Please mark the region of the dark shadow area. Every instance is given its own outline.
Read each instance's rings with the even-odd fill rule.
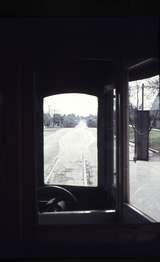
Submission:
[[[124,208],[124,203],[128,202],[127,195],[127,165],[128,161],[127,148],[127,106],[126,102],[128,81],[134,80],[138,75],[140,79],[145,75],[149,77],[157,73],[159,49],[158,44],[158,34],[159,22],[157,16],[91,17],[51,17],[52,13],[49,5],[35,1],[31,6],[16,6],[12,3],[13,9],[6,14],[13,16],[16,12],[18,7],[22,10],[21,17],[0,17],[0,24],[1,39],[0,44],[0,181],[1,202],[0,229],[0,257],[10,258],[15,257],[73,257],[140,256],[144,255],[149,256],[159,255],[160,224],[147,222],[147,218],[143,220],[141,214],[136,215],[136,211]],[[42,103],[43,97],[57,93],[63,93],[75,91],[95,95],[99,98],[98,139],[99,152],[98,161],[98,175],[99,183],[97,188],[88,188],[65,186],[80,202],[79,210],[92,209],[102,210],[116,207],[116,222],[103,225],[99,219],[97,224],[57,225],[38,225],[37,188],[44,186],[43,173],[43,116]],[[116,185],[113,186],[113,101],[113,86],[116,86],[117,110],[117,170]],[[150,66],[142,66],[139,72],[131,66],[151,58]],[[103,2],[94,1],[92,11],[107,8]],[[117,11],[119,3],[110,1],[110,11],[115,5]],[[49,17],[40,17],[43,8]],[[36,17],[27,17],[28,9]],[[128,10],[132,4],[128,1]]]

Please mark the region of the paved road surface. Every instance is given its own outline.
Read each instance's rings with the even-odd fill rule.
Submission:
[[[143,212],[156,220],[160,222],[160,155],[157,154],[150,151],[149,152],[149,161],[137,161],[136,164],[133,160],[134,146],[130,144],[130,152],[129,157],[130,159],[129,164],[130,168],[129,169],[130,173],[129,177],[130,181],[130,203]]]
[[[96,186],[97,182],[97,134],[96,128],[88,128],[85,123],[81,121],[79,125],[74,128],[59,128],[55,133],[55,129],[49,130],[44,131],[44,166],[45,182],[49,184],[60,184],[73,185]]]

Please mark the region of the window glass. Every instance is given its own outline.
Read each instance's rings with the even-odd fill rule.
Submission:
[[[160,150],[160,97],[159,80],[159,76],[155,76],[153,77],[137,81],[133,81],[129,83],[129,180],[130,198],[129,202],[138,209],[157,221],[160,221]]]
[[[96,96],[82,94],[69,93],[65,94],[59,94],[43,98],[43,122],[44,130],[43,134],[44,140],[44,183],[47,184],[68,185],[81,186],[97,186],[97,120],[98,100]]]

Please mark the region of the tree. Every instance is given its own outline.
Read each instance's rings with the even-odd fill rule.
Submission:
[[[62,126],[63,120],[63,118],[61,114],[55,113],[53,116],[52,120],[53,122],[53,126]]]
[[[45,127],[50,127],[51,123],[51,117],[49,113],[44,113],[43,116],[43,123]]]
[[[148,160],[149,133],[153,127],[158,127],[160,126],[158,121],[160,121],[160,96],[159,79],[159,75],[154,77],[145,79],[132,82],[129,83],[129,124],[131,124],[134,130],[135,148],[135,155],[134,159],[144,160]],[[155,102],[156,99],[156,104]]]
[[[129,121],[133,123],[136,113],[137,110],[144,110],[146,107],[150,112],[150,129],[149,127],[150,131],[152,127],[155,127],[156,120],[160,121],[160,92],[159,81],[159,77],[157,74],[157,76],[145,79],[132,82],[129,83]],[[155,102],[156,99],[156,104]]]
[[[64,115],[63,118],[63,127],[74,127],[78,124],[79,120],[78,117],[77,117],[73,114],[67,114],[69,115]]]
[[[97,127],[97,117],[94,115],[89,115],[87,118],[87,126],[90,127]]]

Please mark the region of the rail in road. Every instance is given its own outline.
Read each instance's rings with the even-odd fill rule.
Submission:
[[[90,177],[92,172],[91,168],[87,168],[87,161],[84,155],[84,153],[82,153],[82,167],[83,181],[83,185],[86,186],[91,183],[90,181]],[[52,178],[53,181],[55,177],[55,176],[54,172],[58,163],[60,160],[61,159],[56,157],[55,162],[55,163],[47,176],[45,182],[48,184]]]
[[[96,185],[97,181],[97,134],[95,128],[88,128],[84,122],[81,122],[77,127],[73,128],[62,128],[57,132],[51,132],[48,136],[44,138],[44,169],[45,183],[50,184],[76,185],[83,186]]]

